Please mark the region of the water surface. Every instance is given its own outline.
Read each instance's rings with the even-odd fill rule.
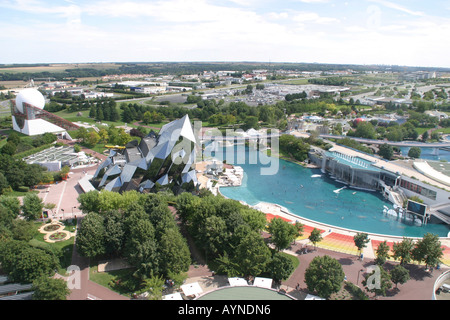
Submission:
[[[379,192],[367,192],[350,188],[329,178],[319,170],[306,168],[290,162],[269,157],[262,163],[267,163],[267,159],[274,161],[279,160],[279,171],[273,175],[261,175],[261,168],[265,165],[244,163],[235,163],[243,168],[245,173],[242,185],[238,187],[221,187],[220,190],[223,195],[229,198],[243,201],[250,205],[254,205],[260,202],[266,202],[278,204],[286,208],[295,215],[326,224],[363,232],[400,236],[420,237],[429,232],[445,238],[450,230],[446,225],[429,224],[419,227],[407,222],[400,221],[395,217],[383,214],[384,205],[392,209],[392,204],[384,199]],[[256,151],[247,149],[243,151],[246,159],[257,154],[262,160],[267,157]],[[222,152],[213,154],[218,158],[222,158]],[[235,150],[236,155],[240,153]]]

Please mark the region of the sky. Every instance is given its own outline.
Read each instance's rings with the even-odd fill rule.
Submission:
[[[140,62],[181,61],[230,61],[289,62],[414,66],[431,67],[450,67],[450,2],[446,0],[391,0],[216,0],[0,0],[0,64],[23,63]]]

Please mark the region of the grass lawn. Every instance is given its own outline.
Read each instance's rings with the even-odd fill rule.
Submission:
[[[98,272],[98,261],[92,261],[90,265],[89,274],[89,279],[94,282],[111,290],[123,295],[127,296],[131,296],[132,292],[126,289],[125,285],[118,285],[118,283],[123,283],[130,279],[133,280],[133,276],[132,275],[135,270],[133,269],[125,269],[106,272]]]
[[[286,256],[288,258],[292,261],[294,268],[294,270],[298,267],[300,263],[299,259],[295,256],[285,253],[282,252],[282,255]]]
[[[415,130],[419,133],[417,134],[421,135],[425,132],[429,130],[435,128],[433,127],[422,128],[420,127],[416,127]]]
[[[308,84],[308,79],[295,79],[293,80],[285,81],[281,82],[284,84],[299,85],[304,85]]]
[[[450,134],[450,128],[442,128],[435,131],[442,133],[443,134]]]
[[[46,249],[51,252],[55,253],[55,255],[59,257],[60,263],[60,267],[58,273],[65,276],[67,268],[71,265],[73,248],[74,242],[74,237],[67,240],[53,243],[49,243],[44,241],[44,234],[37,231],[37,232],[33,239],[30,240],[30,244],[33,246],[42,248]],[[73,225],[67,224],[65,230],[73,232]],[[39,222],[35,223],[36,227],[36,231],[45,223]]]

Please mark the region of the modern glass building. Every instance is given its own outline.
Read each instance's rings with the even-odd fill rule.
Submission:
[[[124,149],[112,150],[108,158],[100,165],[91,181],[92,185],[98,189],[121,192],[132,190],[143,192],[157,190],[162,187],[170,189],[175,192],[185,189],[190,190],[199,186],[194,166],[196,159],[196,139],[188,115],[184,117],[164,125],[158,135],[152,131],[149,135],[143,138],[138,144],[137,140],[128,143]]]

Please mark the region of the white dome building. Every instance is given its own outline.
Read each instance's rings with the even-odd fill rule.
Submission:
[[[20,92],[17,96],[15,102],[17,110],[21,113],[24,113],[24,103],[25,103],[40,109],[43,109],[45,105],[45,99],[41,92],[35,89],[29,88],[21,91]]]
[[[13,102],[12,111],[12,122],[14,130],[30,136],[43,134],[48,132],[50,133],[61,134],[61,137],[65,137],[71,140],[70,136],[67,134],[66,130],[75,130],[79,127],[71,122],[57,116],[44,110],[45,102],[45,97],[37,90],[32,88],[28,88],[20,91]]]

